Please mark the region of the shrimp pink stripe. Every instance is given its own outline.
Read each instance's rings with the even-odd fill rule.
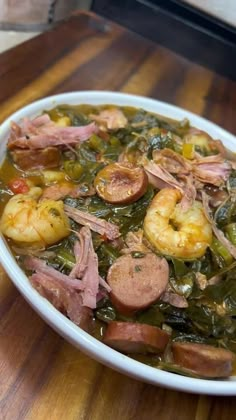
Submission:
[[[100,234],[100,235],[104,235],[110,240],[117,239],[120,235],[119,229],[117,225],[113,224],[88,213],[79,210],[75,208],[71,207],[67,205],[64,205],[65,213],[66,211],[67,216],[74,220],[76,222],[82,225],[87,226],[92,230]]]

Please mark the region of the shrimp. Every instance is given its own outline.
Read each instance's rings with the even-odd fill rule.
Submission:
[[[184,211],[179,202],[182,198],[182,194],[179,190],[171,188],[166,188],[158,192],[152,201],[147,211],[144,221],[144,232],[147,238],[159,253],[172,257],[188,260],[199,258],[204,255],[207,248],[211,243],[212,239],[212,231],[211,226],[206,218],[202,204],[196,200],[188,210]]]
[[[14,195],[8,202],[4,209],[0,222],[0,229],[3,234],[14,241],[31,245],[44,246],[56,243],[63,238],[69,235],[69,227],[70,227],[68,218],[64,212],[63,203],[62,201],[56,201],[48,199],[38,202],[38,198],[41,196],[42,192],[41,188],[37,187],[32,187],[28,193]]]

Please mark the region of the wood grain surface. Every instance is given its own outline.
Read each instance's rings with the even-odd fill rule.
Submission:
[[[36,99],[55,93],[89,89],[102,89],[126,92],[148,96],[178,105],[203,116],[217,123],[231,132],[236,133],[236,83],[224,78],[181,57],[127,30],[94,15],[79,13],[52,30],[5,53],[0,56],[0,117],[1,121],[14,111]],[[74,348],[60,337],[41,320],[24,300],[12,284],[3,271],[1,271],[0,282],[0,420],[11,420],[58,420],[142,419],[178,420],[233,419],[236,411],[236,399],[231,397],[210,397],[176,392],[152,386],[126,377],[101,365]]]

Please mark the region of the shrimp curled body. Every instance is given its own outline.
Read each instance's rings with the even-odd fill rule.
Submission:
[[[144,231],[147,238],[157,251],[168,256],[188,260],[199,258],[204,255],[207,247],[211,244],[212,238],[212,230],[210,225],[205,216],[201,202],[196,201],[188,210],[184,211],[179,202],[182,198],[182,194],[179,190],[171,188],[166,188],[158,192],[152,201],[147,211],[144,221]]]
[[[0,229],[3,234],[17,242],[41,246],[52,245],[68,235],[69,235],[69,222],[67,217],[64,212],[62,201],[56,201],[49,199],[38,202],[38,198],[41,196],[42,192],[41,188],[35,187],[25,194],[16,194],[10,199],[4,209],[0,222]]]

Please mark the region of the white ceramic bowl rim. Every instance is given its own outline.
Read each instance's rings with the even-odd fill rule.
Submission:
[[[137,379],[154,384],[182,391],[202,394],[225,395],[236,395],[236,381],[233,377],[227,380],[208,380],[192,378],[181,376],[154,368],[134,360],[108,347],[78,327],[53,307],[47,300],[43,298],[34,290],[26,276],[17,264],[8,247],[4,238],[0,238],[0,261],[11,279],[20,292],[37,313],[53,328],[61,335],[88,355],[114,369]],[[139,96],[113,92],[99,91],[82,91],[60,94],[42,99],[24,107],[9,117],[0,127],[0,159],[4,156],[7,135],[9,131],[10,121],[19,122],[22,117],[32,117],[40,114],[43,110],[55,107],[58,104],[107,104],[126,105],[138,107],[177,119],[189,118],[192,125],[208,132],[214,138],[220,138],[228,148],[235,150],[235,137],[220,127],[186,110],[155,100]]]

